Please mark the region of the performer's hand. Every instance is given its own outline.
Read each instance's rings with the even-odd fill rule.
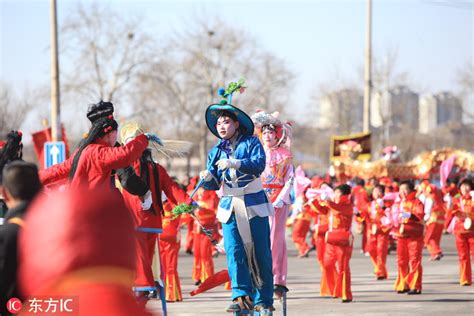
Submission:
[[[329,196],[324,192],[322,194],[321,192],[320,199],[320,200],[325,201],[329,200]]]
[[[163,146],[163,144],[161,140],[157,135],[150,133],[145,133],[145,135],[149,141],[153,142],[161,146]]]
[[[204,170],[199,173],[199,178],[205,181],[206,182],[210,181],[213,178],[211,173],[207,170]]]
[[[236,169],[240,168],[240,164],[241,164],[240,160],[234,159],[222,159],[218,161],[216,163],[219,170],[224,170],[232,168]]]
[[[149,210],[152,205],[152,196],[150,190],[148,190],[143,197],[143,202],[141,203],[142,209],[143,210]]]
[[[274,202],[273,205],[274,208],[279,208],[283,207],[284,203],[282,200],[278,200]]]
[[[407,212],[402,212],[401,211],[400,216],[402,219],[407,219],[411,217],[411,213]]]
[[[377,203],[379,206],[380,207],[384,207],[384,203],[383,199],[379,198],[378,200],[377,198]]]
[[[474,189],[473,191],[469,191],[471,192],[469,193],[471,197],[472,200],[474,200]]]

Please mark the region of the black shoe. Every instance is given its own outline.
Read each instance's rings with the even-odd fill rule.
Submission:
[[[188,249],[184,252],[189,255],[193,255],[193,251],[190,249]]]
[[[195,283],[196,286],[202,285],[200,284],[203,283],[199,280],[196,282]]]
[[[403,294],[408,292],[410,290],[406,289],[405,290],[399,291],[396,292],[399,294]]]
[[[386,280],[387,278],[388,277],[381,276],[377,276],[377,278],[375,279],[380,280]]]
[[[413,289],[410,290],[406,293],[409,295],[416,295],[421,294],[421,290]]]
[[[352,299],[344,299],[343,298],[342,303],[347,303],[352,302]]]
[[[277,299],[281,299],[283,297],[283,293],[285,293],[289,291],[287,287],[282,285],[276,284],[275,285],[273,290],[275,295]]]

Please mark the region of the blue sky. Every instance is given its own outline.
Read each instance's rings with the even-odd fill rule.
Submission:
[[[184,29],[195,16],[218,16],[255,37],[262,47],[284,59],[297,76],[297,87],[292,98],[297,101],[299,114],[304,110],[302,105],[307,105],[312,92],[319,84],[336,79],[336,68],[341,78],[356,80],[356,69],[363,62],[366,1],[353,0],[339,1],[139,1],[119,1],[100,1],[122,14],[139,14],[145,18],[145,26],[159,38],[174,30]],[[438,92],[442,90],[456,90],[455,77],[456,70],[466,62],[473,60],[473,49],[474,9],[436,5],[433,1],[417,0],[373,0],[373,47],[375,56],[381,55],[390,47],[398,49],[398,69],[409,73],[413,88],[421,93]],[[25,86],[32,87],[49,84],[50,59],[49,50],[49,0],[0,0],[0,80],[9,83],[19,91]],[[59,21],[65,18],[77,5],[77,1],[58,0]],[[63,59],[61,63],[69,62]]]

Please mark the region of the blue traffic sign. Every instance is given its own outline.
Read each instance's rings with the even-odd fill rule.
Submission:
[[[65,159],[65,144],[62,140],[58,142],[46,142],[44,145],[44,167],[47,168],[53,165],[63,162]]]

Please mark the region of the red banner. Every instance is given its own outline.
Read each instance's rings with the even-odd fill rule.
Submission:
[[[40,169],[44,168],[43,162],[44,160],[44,143],[52,141],[51,128],[49,128],[33,133],[32,135],[34,150],[39,162]],[[70,157],[69,156],[69,146],[67,140],[66,134],[63,124],[61,127],[61,136],[62,140],[65,144],[66,150],[66,158]]]

